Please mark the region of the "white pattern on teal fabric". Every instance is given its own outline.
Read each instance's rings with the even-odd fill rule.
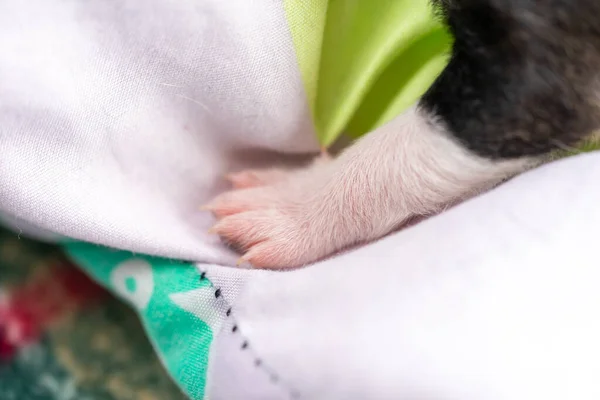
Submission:
[[[83,243],[69,243],[64,245],[68,254],[95,279],[130,303],[138,312],[153,344],[167,369],[175,380],[192,399],[203,399],[206,387],[209,352],[215,333],[219,330],[225,316],[226,305],[214,297],[214,289],[209,280],[202,277],[198,269],[192,264],[109,249],[95,245]]]
[[[144,260],[138,258],[128,260],[121,263],[116,267],[112,271],[110,279],[112,286],[120,296],[131,303],[137,310],[145,310],[149,303],[154,289],[153,273],[151,264]]]
[[[179,306],[180,308],[189,312],[195,315],[211,328],[212,332],[218,332],[222,326],[223,320],[222,316],[226,313],[228,307],[226,303],[217,300],[214,296],[214,290],[210,287],[205,286],[198,289],[180,293],[174,293],[169,296],[172,302]]]

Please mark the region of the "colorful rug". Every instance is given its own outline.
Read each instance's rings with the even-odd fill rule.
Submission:
[[[126,306],[106,293],[70,263],[56,247],[31,241],[0,229],[0,400],[181,400],[185,398],[163,370],[134,313]]]

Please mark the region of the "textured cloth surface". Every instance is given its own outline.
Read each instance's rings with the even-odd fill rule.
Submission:
[[[261,153],[252,149],[304,152],[318,149],[282,6],[279,1],[144,1],[30,1],[11,0],[0,3],[0,179],[0,203],[7,214],[72,238],[174,258],[223,262],[228,256],[204,233],[209,221],[197,212],[198,206],[223,187],[220,178],[244,159],[234,155],[242,150],[246,159]]]
[[[178,387],[170,379],[156,357],[134,313],[94,284],[69,262],[57,247],[40,244],[21,237],[16,233],[0,230],[0,400],[181,400],[185,398]]]

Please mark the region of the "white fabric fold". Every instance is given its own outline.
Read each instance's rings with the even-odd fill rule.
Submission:
[[[569,398],[591,400],[600,398],[600,262],[595,252],[600,231],[600,153],[556,162],[514,179],[495,190],[383,240],[304,269],[285,273],[263,272],[251,274],[235,304],[239,318],[247,328],[254,348],[274,370],[301,388],[302,398],[330,400],[363,399],[559,400]]]

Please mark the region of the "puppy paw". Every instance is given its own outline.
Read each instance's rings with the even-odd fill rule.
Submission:
[[[284,191],[284,187],[276,185],[237,190],[222,194],[204,208],[211,211],[219,220],[208,232],[217,234],[228,244],[243,253],[238,263],[248,262],[257,267],[268,268],[277,268],[294,267],[311,261],[315,250],[310,236],[316,234],[310,230],[310,215],[304,211],[306,206],[297,202],[290,198]],[[310,206],[310,201],[305,204]]]
[[[288,268],[304,265],[324,256],[332,246],[319,230],[326,229],[326,222],[320,215],[319,211],[327,209],[318,193],[324,185],[326,177],[321,168],[327,160],[322,156],[306,168],[288,169],[249,170],[228,175],[228,179],[232,184],[233,190],[224,193],[202,208],[213,213],[219,220],[208,232],[219,235],[227,244],[243,253],[239,263],[248,262],[257,267],[266,268]]]

